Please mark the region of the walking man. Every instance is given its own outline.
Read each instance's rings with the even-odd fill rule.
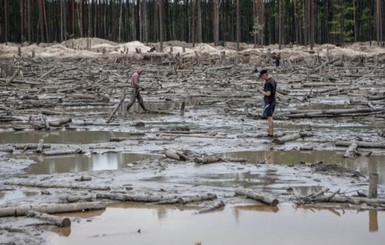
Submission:
[[[274,129],[273,114],[275,109],[276,99],[276,87],[277,85],[275,80],[274,80],[266,69],[264,69],[260,71],[259,79],[260,78],[264,79],[265,80],[264,87],[259,89],[259,91],[264,97],[264,102],[262,116],[267,118],[268,124],[268,137],[273,137],[274,135]]]
[[[128,112],[130,108],[135,102],[135,100],[137,100],[144,111],[149,111],[145,108],[144,103],[142,97],[140,94],[140,91],[145,89],[141,88],[143,87],[140,87],[139,82],[140,75],[142,74],[143,70],[142,68],[138,68],[133,74],[132,76],[131,85],[133,89],[130,103],[127,106],[127,110]]]

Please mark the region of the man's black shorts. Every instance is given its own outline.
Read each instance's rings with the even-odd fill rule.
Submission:
[[[275,103],[274,101],[272,102],[264,102],[264,104],[262,114],[263,117],[272,117],[275,109]]]

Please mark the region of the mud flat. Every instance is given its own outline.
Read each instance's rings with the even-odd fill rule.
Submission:
[[[78,211],[104,210],[117,203],[138,203],[142,205],[170,205],[188,208],[205,214],[238,204],[254,204],[275,207],[290,205],[299,208],[370,210],[381,212],[385,207],[385,137],[385,85],[384,61],[381,54],[348,56],[338,53],[323,56],[322,52],[300,56],[282,56],[283,65],[277,68],[270,65],[263,50],[230,52],[223,56],[203,52],[192,55],[174,52],[163,54],[110,54],[82,57],[16,57],[2,63],[0,122],[0,221],[2,242],[21,244],[49,244],[50,228],[60,223],[53,217]],[[267,122],[259,116],[262,99],[256,91],[262,84],[253,71],[261,66],[270,68],[279,85],[277,110],[275,114],[276,133],[274,139],[266,138]],[[136,105],[127,112],[125,108],[128,102],[130,91],[128,77],[139,66],[144,68],[142,83],[145,88],[142,95],[151,112],[144,112]],[[26,215],[31,210],[40,212],[46,215]],[[73,217],[72,222],[84,219]]]

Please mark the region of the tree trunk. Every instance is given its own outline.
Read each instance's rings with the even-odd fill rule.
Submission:
[[[61,217],[47,214],[48,213],[44,213],[33,211],[27,211],[25,215],[28,217],[31,217],[40,219],[46,221],[51,224],[55,225],[59,227],[69,227],[71,226],[71,222],[69,218],[65,217]]]
[[[159,0],[159,33],[160,41],[159,39],[160,43],[160,52],[163,52],[163,0]]]
[[[20,3],[20,41],[21,43],[24,42],[24,25],[25,21],[24,10],[24,0],[21,0]]]
[[[213,22],[213,34],[214,44],[215,46],[218,45],[219,39],[219,19],[218,4],[218,0],[214,0],[213,3]]]
[[[201,4],[201,0],[197,0],[197,41],[198,43],[202,43],[202,15]]]
[[[34,211],[48,213],[50,214],[55,213],[62,213],[82,211],[89,210],[93,210],[104,209],[106,208],[104,204],[98,203],[86,202],[84,203],[61,204],[49,204],[36,206],[30,205],[25,206],[13,207],[0,208],[0,217],[20,216],[24,216],[27,212],[32,210]]]
[[[237,0],[236,5],[237,3],[236,10],[236,33],[237,49],[239,52],[240,48],[240,3],[239,1],[241,0]]]
[[[7,46],[8,38],[8,14],[7,10],[8,8],[7,4],[7,0],[4,0],[4,10],[5,26],[5,43]]]
[[[279,200],[277,199],[273,196],[269,194],[266,194],[256,193],[253,191],[241,189],[234,190],[236,191],[234,192],[238,195],[246,196],[247,197],[261,202],[267,204],[274,206],[276,206],[279,204]]]
[[[282,8],[282,1],[284,0],[278,0],[279,8],[278,19],[278,23],[279,27],[278,34],[279,50],[281,50],[282,46],[282,28],[283,30],[282,23],[283,22],[282,18],[283,20],[282,11],[283,13]]]

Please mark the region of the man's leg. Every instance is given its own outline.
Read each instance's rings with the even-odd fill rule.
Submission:
[[[149,111],[145,108],[143,100],[139,92],[138,91],[137,98],[137,99],[140,105],[144,111]]]
[[[274,126],[273,117],[271,116],[269,117],[267,117],[268,123],[269,136],[273,136],[274,134]]]
[[[130,107],[134,104],[138,94],[138,92],[135,88],[135,90],[133,90],[130,102],[129,103],[127,106],[127,111],[129,111]]]

